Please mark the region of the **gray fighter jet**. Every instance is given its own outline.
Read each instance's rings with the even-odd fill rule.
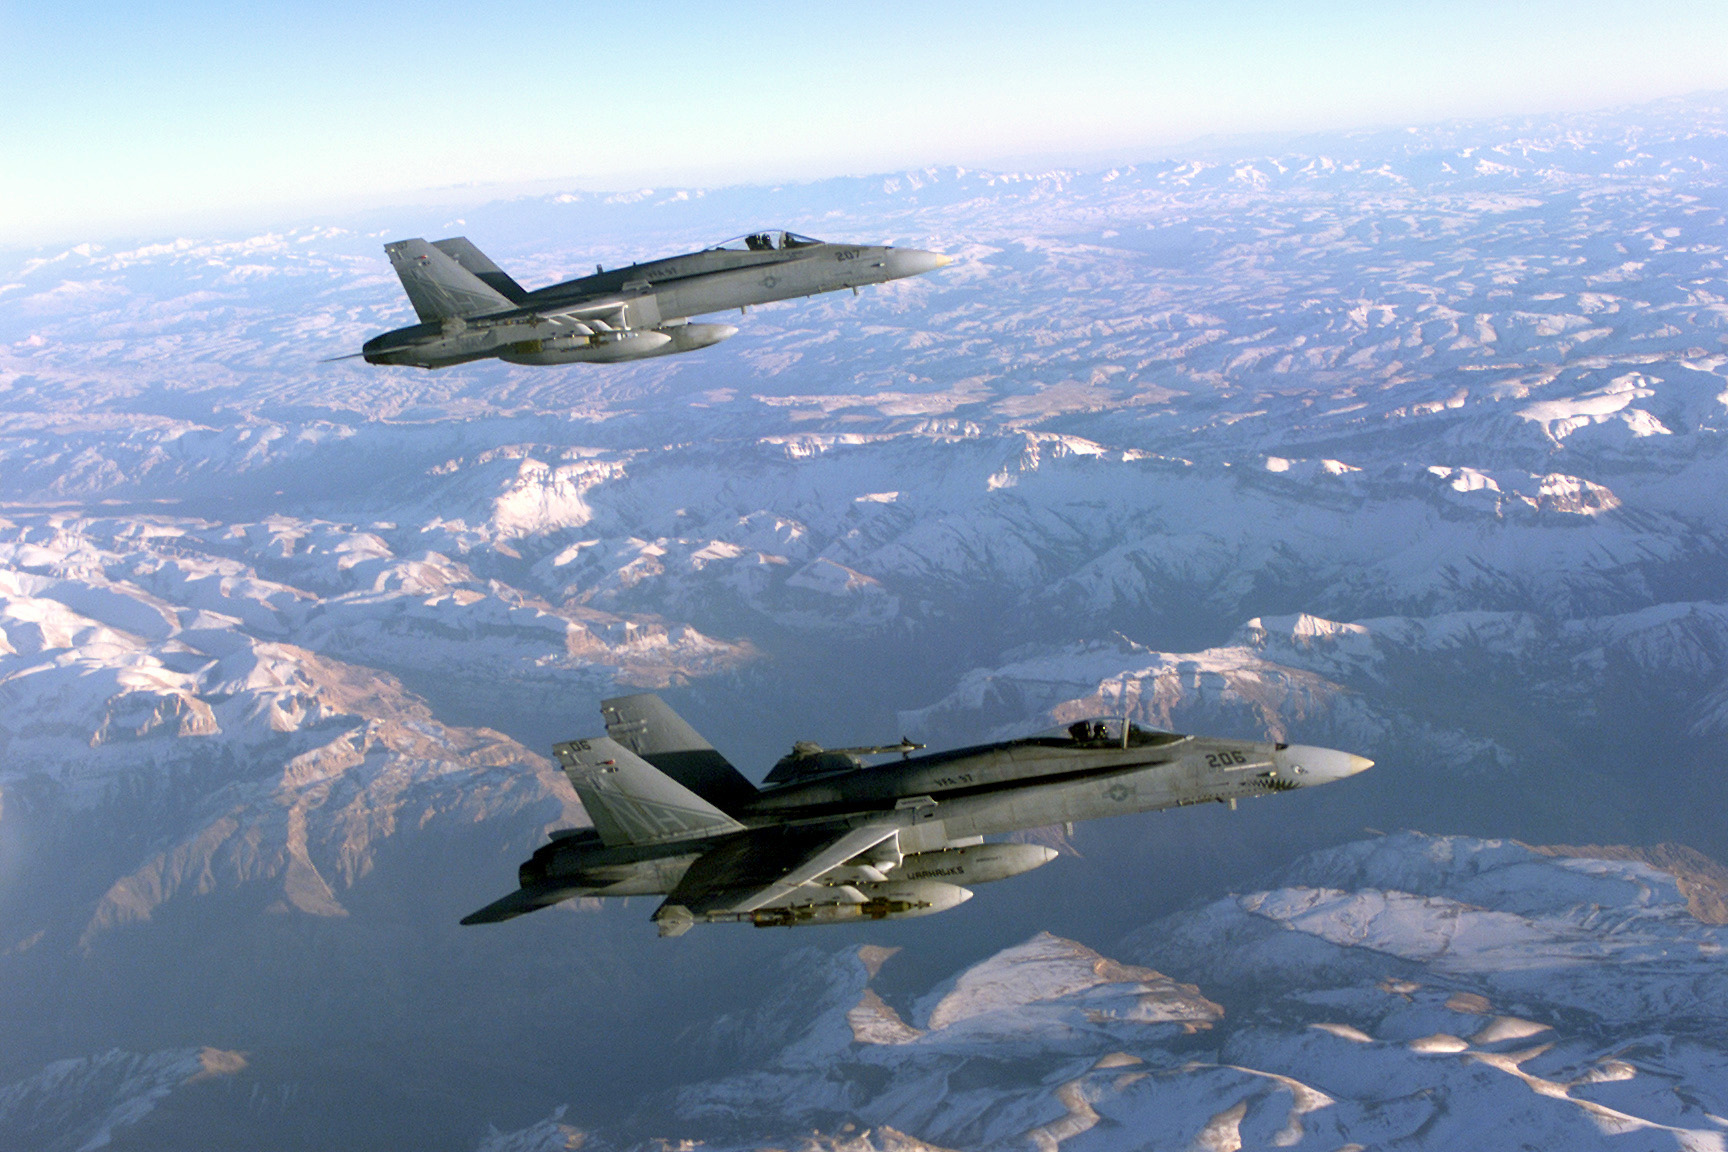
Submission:
[[[688,254],[631,265],[528,292],[465,238],[403,240],[384,246],[421,322],[371,338],[360,353],[368,363],[437,368],[493,357],[517,364],[609,363],[696,350],[728,338],[738,330],[730,324],[688,322],[690,317],[888,281],[927,272],[952,262],[949,256],[923,250],[827,243],[785,231],[763,231]]]
[[[520,869],[518,890],[463,919],[464,925],[502,921],[572,897],[665,894],[653,918],[663,936],[681,935],[696,923],[747,922],[760,927],[839,923],[918,916],[946,910],[972,897],[968,885],[1014,876],[1049,862],[1057,853],[1036,844],[984,841],[985,836],[1105,816],[1256,797],[1329,783],[1370,768],[1368,758],[1324,748],[1193,736],[1146,728],[1117,717],[1088,719],[1019,739],[911,757],[917,743],[835,750],[801,742],[755,787],[658,697],[645,693],[602,702],[608,736],[556,744],[554,751],[595,827],[558,830]],[[871,767],[861,757],[897,753],[902,759]]]

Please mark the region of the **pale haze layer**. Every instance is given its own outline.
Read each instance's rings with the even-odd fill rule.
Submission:
[[[1210,134],[1293,131],[1586,108],[1728,86],[1728,5],[1701,2],[1351,3],[1188,2],[1127,4],[885,3],[854,7],[776,3],[620,5],[521,3],[500,9],[442,3],[337,4],[327,0],[256,8],[200,2],[141,6],[96,2],[0,6],[0,244],[98,238],[124,230],[257,220],[266,209],[360,204],[451,185],[507,186],[549,180],[586,188],[795,180],[921,164],[1145,158],[1162,146]]]

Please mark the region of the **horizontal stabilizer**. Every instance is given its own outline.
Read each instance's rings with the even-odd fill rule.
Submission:
[[[501,922],[529,913],[558,902],[564,898],[565,889],[554,887],[534,889],[519,889],[466,916],[459,922],[463,925],[470,925]]]

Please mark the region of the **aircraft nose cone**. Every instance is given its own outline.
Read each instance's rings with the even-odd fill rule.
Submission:
[[[1305,785],[1327,783],[1360,773],[1373,765],[1373,761],[1361,756],[1337,750],[1305,745],[1292,745],[1274,754],[1281,771]]]
[[[953,257],[943,254],[919,249],[891,249],[886,260],[889,270],[894,278],[916,275],[932,271],[952,263]]]

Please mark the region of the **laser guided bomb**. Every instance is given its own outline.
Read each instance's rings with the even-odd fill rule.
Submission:
[[[1226,803],[1338,781],[1372,766],[1367,758],[1327,748],[1185,735],[1144,727],[1119,717],[1085,719],[1023,738],[915,756],[924,746],[913,742],[836,750],[801,741],[755,786],[656,696],[643,693],[602,702],[607,736],[558,743],[554,753],[593,822],[593,828],[559,830],[519,868],[519,889],[463,919],[463,924],[495,923],[574,897],[664,895],[653,917],[662,935],[679,936],[697,923],[746,922],[761,927],[841,923],[928,915],[954,907],[973,896],[968,886],[1012,877],[1048,863],[1057,853],[1040,845],[985,841],[985,837],[1035,827],[1207,802]],[[872,767],[865,757],[899,756]]]
[[[948,256],[917,249],[828,243],[783,230],[760,231],[692,253],[638,263],[528,292],[464,236],[432,241],[417,238],[390,243],[384,247],[421,322],[376,336],[357,354],[371,364],[439,368],[490,358],[526,365],[618,362],[699,350],[731,337],[738,329],[727,323],[691,323],[691,317],[889,281],[934,270],[951,262]]]

